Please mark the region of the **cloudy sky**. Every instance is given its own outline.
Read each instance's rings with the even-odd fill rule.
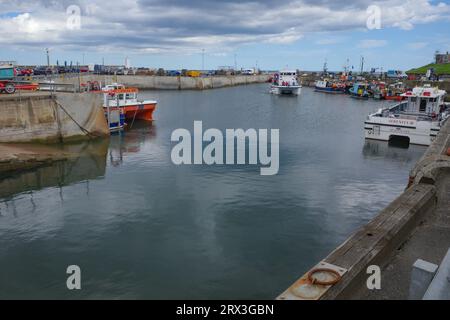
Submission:
[[[57,0],[0,0],[0,60],[15,60],[21,64],[46,64],[45,48],[50,48],[52,63],[68,61],[91,63],[101,63],[103,58],[106,64],[123,64],[127,55],[133,66],[163,67],[167,69],[198,68],[202,67],[202,49],[204,53],[205,68],[210,69],[225,65],[243,67],[257,66],[263,69],[298,68],[304,70],[319,70],[327,59],[330,70],[341,70],[348,60],[358,69],[360,57],[365,56],[366,68],[405,69],[429,63],[435,51],[450,51],[450,1],[408,0],[375,1],[363,0],[350,1],[326,0],[264,0],[260,1],[234,0]]]

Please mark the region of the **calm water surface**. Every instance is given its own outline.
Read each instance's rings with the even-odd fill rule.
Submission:
[[[278,97],[267,94],[267,84],[203,91],[143,91],[140,96],[159,100],[153,126],[138,123],[129,131],[108,141],[67,146],[68,150],[80,152],[80,159],[0,179],[0,298],[147,298],[214,299],[255,298],[272,299],[403,191],[407,180],[408,172],[424,151],[424,147],[395,148],[381,142],[364,142],[363,122],[367,114],[382,106],[380,102],[355,100],[345,96],[330,96],[304,88],[301,97]],[[280,170],[277,176],[259,176],[259,166],[174,166],[170,159],[172,131],[177,128],[193,129],[193,120],[203,120],[203,128],[280,128]],[[82,290],[75,292],[66,289],[66,267],[73,263],[82,268]]]

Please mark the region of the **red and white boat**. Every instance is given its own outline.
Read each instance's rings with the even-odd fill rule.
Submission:
[[[138,88],[128,88],[121,84],[113,83],[102,88],[102,92],[104,93],[104,107],[105,111],[117,109],[118,106],[124,115],[125,120],[140,120],[153,121],[153,113],[156,108],[157,101],[153,100],[138,100],[137,96],[138,92]]]

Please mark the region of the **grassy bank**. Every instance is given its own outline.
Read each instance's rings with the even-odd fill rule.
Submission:
[[[414,69],[412,69],[406,72],[408,74],[426,74],[427,70],[431,68],[433,68],[435,73],[439,75],[444,74],[450,74],[450,63],[446,63],[448,64],[430,64]]]

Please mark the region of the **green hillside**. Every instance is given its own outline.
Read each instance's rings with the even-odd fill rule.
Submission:
[[[444,74],[450,74],[450,63],[446,63],[448,64],[430,64],[414,69],[408,70],[410,71],[406,71],[407,74],[426,74],[427,70],[431,68],[433,68],[435,73],[439,75]]]

